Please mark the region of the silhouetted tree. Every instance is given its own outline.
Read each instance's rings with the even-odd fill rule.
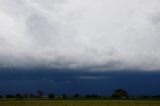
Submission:
[[[85,95],[85,98],[90,98],[90,95]]]
[[[151,98],[151,96],[145,95],[141,96],[139,97],[141,98]]]
[[[155,95],[153,96],[151,97],[153,98],[160,98],[160,95]]]
[[[85,95],[85,98],[97,98],[101,96],[94,94],[90,94],[92,95]]]
[[[79,94],[75,94],[74,97],[75,98],[77,98],[81,96]]]
[[[28,98],[29,97],[28,94],[24,94],[22,97],[24,98]]]
[[[68,95],[64,94],[63,93],[62,98],[66,98],[67,96]]]
[[[41,98],[44,94],[45,93],[41,90],[38,90],[37,93],[37,97]]]
[[[35,98],[34,94],[30,94],[29,97],[31,98]]]
[[[2,94],[1,96],[0,94],[0,98],[3,98]]]
[[[96,94],[93,94],[92,93],[91,98],[96,98],[101,97]]]
[[[6,98],[13,98],[15,96],[8,94],[7,93]]]
[[[51,93],[48,95],[48,98],[55,98],[55,94]]]
[[[128,96],[127,92],[123,89],[117,89],[117,91],[116,89],[112,95],[113,98],[128,98]]]
[[[17,98],[21,98],[22,97],[20,93],[17,93],[15,97]]]

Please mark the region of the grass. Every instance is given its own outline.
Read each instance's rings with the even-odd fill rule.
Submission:
[[[160,101],[158,100],[1,100],[0,102],[0,106],[160,106]]]

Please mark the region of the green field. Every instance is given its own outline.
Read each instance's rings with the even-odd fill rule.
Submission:
[[[4,100],[0,101],[0,106],[160,106],[160,101],[158,100]]]

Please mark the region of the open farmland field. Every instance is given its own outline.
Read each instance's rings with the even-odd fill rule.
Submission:
[[[0,101],[0,106],[160,106],[160,101],[156,100],[3,100],[5,101]]]

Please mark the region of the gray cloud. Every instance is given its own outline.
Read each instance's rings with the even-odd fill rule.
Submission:
[[[51,24],[50,23],[45,16],[41,15],[31,15],[27,20],[26,22],[28,31],[28,35],[31,35],[31,37],[33,40],[33,42],[38,43],[38,45],[42,46],[43,45],[49,46],[50,44],[54,44],[54,40],[57,39],[58,34],[59,36],[58,31],[58,25],[54,24],[53,25]]]
[[[86,68],[92,70],[120,70],[127,69],[150,70],[160,70],[160,50],[159,46],[160,32],[159,28],[160,26],[160,9],[159,5],[160,1],[156,0],[136,0],[132,1],[126,0],[99,0],[101,1],[93,0],[78,0],[74,1],[68,0],[20,0],[22,1],[16,0],[12,1],[8,0],[0,0],[0,67],[20,67],[24,68],[29,67],[35,67],[64,68],[69,68],[73,69]]]
[[[110,77],[104,76],[78,76],[77,79],[86,80],[105,80],[110,79]]]

